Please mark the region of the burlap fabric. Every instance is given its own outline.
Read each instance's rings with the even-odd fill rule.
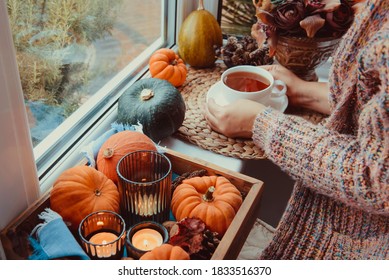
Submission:
[[[266,158],[264,151],[256,146],[251,139],[233,139],[225,136],[212,130],[207,123],[204,116],[204,110],[206,103],[206,96],[209,88],[220,79],[222,73],[226,68],[223,63],[216,63],[213,68],[201,69],[189,68],[186,82],[179,88],[186,104],[186,113],[184,122],[175,135],[184,140],[194,144],[204,149],[227,156],[244,159],[262,159]],[[324,116],[317,113],[294,109],[295,110],[288,109],[287,113],[295,114],[315,123],[322,121]]]

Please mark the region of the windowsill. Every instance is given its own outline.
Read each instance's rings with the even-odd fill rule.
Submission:
[[[276,226],[285,206],[294,183],[288,176],[267,160],[246,160],[225,156],[199,147],[191,143],[182,140],[173,135],[162,140],[159,145],[192,157],[201,159],[230,170],[263,180],[268,187],[264,195],[265,199],[262,204],[262,209],[257,213],[258,217],[275,227]],[[94,130],[89,132],[84,141],[77,144],[74,148],[74,152],[70,153],[66,158],[62,158],[58,168],[49,173],[41,183],[41,190],[48,190],[52,185],[54,181],[64,169],[69,168],[80,163],[82,157],[80,153],[83,147],[97,138],[111,128],[111,124],[116,121],[117,113],[117,105],[115,104],[104,118],[99,121]],[[319,81],[327,81],[330,62],[327,63],[318,69]],[[276,190],[277,194],[266,194],[269,190],[269,185]],[[147,71],[143,77],[151,77]],[[271,185],[283,185],[282,189]],[[277,202],[272,201],[273,197],[277,197]],[[271,211],[266,209],[270,207],[273,208]]]

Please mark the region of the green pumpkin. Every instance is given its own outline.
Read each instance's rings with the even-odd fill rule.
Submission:
[[[208,11],[204,9],[202,1],[200,1],[198,10],[191,12],[184,21],[180,29],[178,40],[178,52],[181,58],[188,64],[194,67],[201,68],[211,67],[214,65],[216,58],[215,51],[215,47],[221,47],[223,42],[222,33],[220,26],[213,15]]]
[[[133,125],[139,123],[143,125],[143,132],[155,142],[157,142],[173,134],[182,124],[185,117],[186,106],[181,94],[172,84],[165,80],[154,78],[146,78],[137,81],[123,93],[118,102],[118,122],[120,123]]]

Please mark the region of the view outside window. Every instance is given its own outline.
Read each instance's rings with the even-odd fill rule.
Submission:
[[[251,31],[251,27],[256,21],[255,11],[255,7],[253,4],[253,0],[223,0],[222,2],[221,25],[222,31],[224,35],[239,36],[250,35]]]
[[[16,54],[33,143],[34,147],[41,142],[46,136],[74,112],[105,84],[155,41],[162,36],[161,32],[162,16],[162,1],[158,0],[7,0],[9,18],[12,31]]]

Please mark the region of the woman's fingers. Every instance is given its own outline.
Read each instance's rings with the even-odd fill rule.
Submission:
[[[228,137],[234,138],[237,137],[250,138],[252,135],[252,128],[256,115],[265,108],[262,104],[253,101],[240,99],[232,104],[224,106],[219,106],[213,99],[209,99],[205,111],[205,117],[212,130],[216,131]]]
[[[219,115],[220,113],[220,106],[216,104],[216,103],[213,98],[210,98],[207,103],[205,109],[205,117],[209,125],[210,125],[213,130],[218,131],[217,129],[218,125],[218,119],[216,115],[217,115],[219,111]]]
[[[275,65],[263,65],[259,67],[263,68],[268,71],[273,70],[275,67]]]
[[[262,65],[264,66],[259,66],[262,68],[268,71],[272,74],[275,79],[280,79],[279,72],[278,74],[279,70],[279,65]]]
[[[210,98],[207,103],[206,109],[207,111],[207,113],[211,114],[209,115],[214,115],[214,112],[216,112],[220,106],[216,104],[215,100],[212,98]]]

